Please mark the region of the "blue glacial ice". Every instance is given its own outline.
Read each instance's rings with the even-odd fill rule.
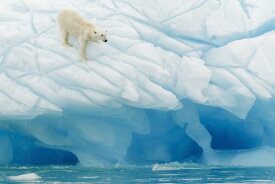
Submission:
[[[148,164],[170,162],[192,162],[213,165],[275,165],[275,51],[275,0],[150,0],[57,0],[1,0],[0,5],[0,164],[74,164],[78,162],[83,165],[128,164]],[[56,20],[57,12],[65,8],[74,8],[84,17],[99,26],[108,30],[108,44],[89,44],[87,52],[91,62],[82,62],[78,55],[78,47],[76,38],[70,38],[73,48],[66,48],[61,45]]]

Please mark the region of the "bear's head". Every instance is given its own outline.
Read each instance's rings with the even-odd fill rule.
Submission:
[[[97,41],[100,40],[104,42],[107,42],[107,31],[105,31],[95,26],[90,34],[90,35],[92,39]]]

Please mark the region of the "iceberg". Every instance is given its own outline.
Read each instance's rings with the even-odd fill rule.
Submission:
[[[138,0],[77,0],[61,0],[57,1],[45,0],[1,0],[0,5],[0,142],[0,165],[15,164],[30,165],[41,164],[76,164],[97,166],[109,164],[149,164],[175,162],[181,162],[215,165],[268,165],[275,166],[275,117],[274,113],[275,103],[275,5],[274,0],[158,0],[154,1]],[[64,8],[74,9],[87,19],[108,31],[108,43],[89,44],[87,51],[90,62],[82,62],[78,55],[77,38],[71,37],[72,48],[62,47],[56,21],[56,14]]]

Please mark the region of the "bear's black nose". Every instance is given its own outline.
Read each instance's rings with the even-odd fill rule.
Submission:
[[[104,40],[104,42],[107,42],[107,40]]]

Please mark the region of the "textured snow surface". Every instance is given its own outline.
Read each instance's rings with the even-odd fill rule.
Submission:
[[[32,163],[33,158],[40,159],[42,149],[47,149],[49,155],[62,150],[74,153],[82,165],[90,165],[122,163],[135,163],[139,164],[161,162],[185,161],[200,162],[208,164],[263,165],[275,165],[275,117],[274,113],[275,107],[274,97],[275,93],[275,0],[116,0],[38,0],[1,0],[0,8],[0,142],[5,149],[0,150],[0,164],[17,163],[25,157],[25,164]],[[62,46],[56,22],[56,13],[65,8],[72,8],[79,12],[83,17],[108,31],[108,43],[90,43],[87,50],[88,56],[92,61],[84,62],[79,58],[77,38],[71,37],[72,48],[66,48]],[[62,159],[66,163],[68,153],[64,152]],[[260,155],[266,155],[260,160],[254,161]]]

